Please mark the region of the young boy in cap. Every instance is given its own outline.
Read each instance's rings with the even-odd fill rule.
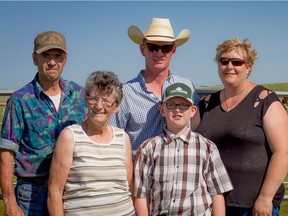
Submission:
[[[135,207],[137,216],[148,215],[167,215],[171,216],[176,215],[215,215],[213,216],[225,215],[225,205],[224,198],[222,194],[233,189],[230,179],[222,162],[218,151],[214,143],[197,133],[191,131],[190,124],[190,119],[195,115],[197,108],[193,102],[192,91],[190,87],[183,83],[174,83],[167,87],[164,93],[162,102],[159,107],[161,115],[166,119],[166,126],[161,133],[147,140],[141,145],[137,151],[134,163],[135,183],[134,193],[135,199]]]
[[[5,210],[5,215],[48,215],[47,204],[47,183],[52,155],[56,141],[62,129],[70,124],[82,122],[87,116],[85,95],[84,88],[74,82],[65,80],[61,76],[67,59],[66,42],[64,35],[55,31],[47,31],[38,34],[34,41],[34,49],[32,56],[34,64],[37,68],[37,72],[33,80],[20,89],[14,92],[8,100],[2,122],[2,128],[0,142],[0,184],[2,191]],[[17,182],[14,193],[13,179],[13,173],[17,178]],[[14,170],[12,163],[15,162]]]

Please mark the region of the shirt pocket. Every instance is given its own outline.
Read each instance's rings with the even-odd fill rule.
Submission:
[[[23,138],[28,145],[27,148],[32,151],[35,150],[40,150],[46,148],[47,153],[48,152],[52,152],[52,148],[53,149],[57,139],[57,137],[59,134],[58,124],[58,120],[50,110],[46,110],[36,107],[35,107],[31,109],[30,108],[29,113],[26,108],[25,119],[25,129],[24,133]]]

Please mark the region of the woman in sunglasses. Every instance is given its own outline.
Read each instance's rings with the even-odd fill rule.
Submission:
[[[233,38],[222,43],[216,49],[217,53],[215,59],[217,63],[219,76],[224,86],[222,90],[207,96],[201,101],[199,105],[201,121],[196,131],[211,140],[217,145],[224,163],[231,178],[234,188],[234,190],[226,194],[226,215],[232,216],[249,215],[279,215],[280,204],[284,195],[284,187],[282,183],[287,173],[288,161],[288,117],[285,109],[275,93],[260,85],[255,84],[248,79],[258,54],[249,40],[242,40],[238,38]]]

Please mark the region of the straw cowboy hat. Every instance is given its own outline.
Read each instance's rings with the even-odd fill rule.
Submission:
[[[153,18],[145,33],[143,33],[141,29],[134,25],[130,26],[128,30],[128,35],[133,42],[140,45],[143,43],[143,39],[146,39],[150,41],[174,42],[176,46],[180,46],[182,45],[189,39],[190,35],[190,31],[187,29],[183,29],[175,39],[173,29],[170,23],[169,19],[157,18]]]

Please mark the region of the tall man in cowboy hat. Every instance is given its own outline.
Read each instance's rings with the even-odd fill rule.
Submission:
[[[74,123],[82,122],[87,116],[85,93],[84,88],[72,81],[65,80],[61,77],[67,60],[66,40],[62,33],[54,31],[46,31],[38,34],[34,40],[34,50],[32,54],[33,63],[37,67],[37,71],[32,81],[13,93],[7,103],[2,123],[2,127],[0,141],[0,184],[3,195],[3,201],[5,208],[5,215],[15,215],[19,216],[28,215],[35,215],[39,216],[48,215],[47,202],[47,187],[50,165],[55,144],[58,137],[63,128]],[[13,173],[17,178],[17,182],[14,193],[13,179]],[[14,170],[12,164],[13,160],[15,163]]]
[[[158,107],[162,98],[162,92],[167,86],[173,83],[179,82],[187,84],[192,89],[195,103],[198,104],[199,98],[190,80],[171,73],[169,66],[170,62],[176,51],[176,48],[184,44],[190,38],[190,33],[188,29],[183,29],[175,39],[173,29],[170,23],[169,19],[157,18],[153,18],[145,33],[144,33],[136,26],[130,26],[128,30],[128,35],[132,41],[139,45],[141,54],[145,57],[145,69],[140,71],[137,77],[129,81],[125,84],[123,86],[124,97],[118,112],[112,116],[111,123],[114,125],[124,129],[129,135],[131,139],[133,154],[135,156],[136,151],[141,144],[147,139],[156,135],[161,132],[165,120],[160,113]]]

